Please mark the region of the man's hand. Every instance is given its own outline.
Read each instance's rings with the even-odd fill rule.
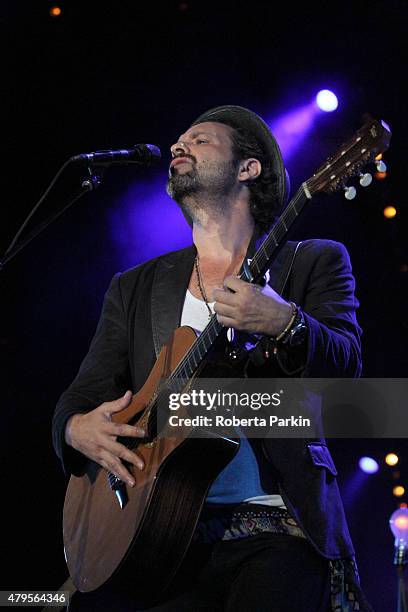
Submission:
[[[132,399],[132,391],[127,391],[124,396],[114,401],[104,403],[88,413],[74,415],[68,420],[65,431],[65,439],[68,444],[102,466],[133,487],[135,482],[133,477],[120,460],[126,461],[140,469],[144,469],[144,463],[142,459],[137,453],[130,450],[117,441],[117,436],[122,436],[140,438],[146,435],[144,429],[126,424],[119,424],[112,422],[111,415],[127,407]]]
[[[227,276],[224,281],[224,287],[213,291],[215,302],[214,309],[217,314],[217,319],[222,325],[244,331],[274,336],[279,335],[290,321],[292,314],[292,306],[281,298],[272,288],[267,285],[263,288],[257,285],[248,283],[235,276]]]

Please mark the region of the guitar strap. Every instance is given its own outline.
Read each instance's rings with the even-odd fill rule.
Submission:
[[[295,260],[303,241],[294,242],[290,241],[284,246],[270,267],[270,274],[271,280],[270,284],[277,293],[282,296],[288,288],[288,283],[293,267]],[[263,344],[265,340],[264,336],[258,337],[257,341],[254,340],[254,347],[250,354],[250,359],[246,366],[251,362],[259,366],[263,365],[265,361]]]
[[[271,267],[272,282],[274,290],[280,295],[282,295],[286,288],[295,260],[297,254],[303,241],[299,241],[297,242],[291,242],[286,245],[273,263]],[[273,281],[274,277],[278,280],[274,283]]]

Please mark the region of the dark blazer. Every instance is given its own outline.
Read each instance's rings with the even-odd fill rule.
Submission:
[[[83,466],[84,457],[64,442],[65,423],[72,414],[91,410],[105,401],[117,399],[128,389],[137,392],[143,385],[162,346],[173,329],[179,326],[184,298],[194,263],[196,249],[192,246],[156,258],[128,271],[114,276],[105,297],[101,317],[88,352],[74,381],[61,397],[57,405],[53,422],[53,437],[55,449],[63,464],[65,471],[79,474]],[[361,373],[360,331],[355,314],[358,304],[354,294],[355,284],[347,251],[341,243],[325,240],[306,240],[298,249],[291,274],[287,279],[288,261],[292,259],[295,243],[287,242],[270,269],[270,285],[276,289],[285,284],[285,297],[303,308],[308,329],[306,363],[292,365],[290,354],[282,355],[280,376],[335,377],[357,377]],[[336,469],[324,439],[274,439],[264,440],[264,450],[278,477],[281,493],[287,506],[319,553],[328,558],[347,557],[354,554],[336,481]],[[254,239],[247,252],[250,257],[256,247]]]

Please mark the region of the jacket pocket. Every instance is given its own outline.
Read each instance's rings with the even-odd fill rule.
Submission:
[[[313,464],[319,467],[325,467],[333,476],[337,476],[338,473],[329,450],[328,447],[323,444],[317,443],[309,443],[307,447],[311,457]]]

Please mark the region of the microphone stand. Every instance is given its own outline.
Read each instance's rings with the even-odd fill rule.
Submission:
[[[29,221],[40,206],[65,168],[72,161],[69,158],[61,167],[40,199],[35,205],[17,232],[9,246],[0,260],[0,272],[8,262],[12,259],[27,245],[50,225],[54,221],[58,218],[85,194],[96,189],[101,184],[105,168],[101,166],[88,166],[88,176],[83,179],[81,183],[81,189],[58,211],[50,216],[43,222],[36,227],[24,240],[17,241]]]

